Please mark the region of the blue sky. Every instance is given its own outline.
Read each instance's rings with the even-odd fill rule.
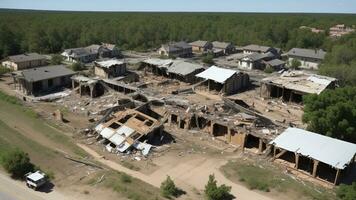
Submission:
[[[162,0],[0,0],[0,8],[38,9],[43,10],[69,10],[92,11],[199,11],[226,12],[300,12],[333,13],[356,13],[356,0],[180,0],[176,1]]]

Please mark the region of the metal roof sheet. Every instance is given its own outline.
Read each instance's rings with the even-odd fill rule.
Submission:
[[[171,73],[182,75],[187,75],[192,73],[196,71],[196,70],[203,69],[203,66],[199,65],[200,64],[195,64],[183,61],[174,61],[172,65],[168,68],[168,72]]]
[[[153,58],[149,58],[151,59],[147,59],[142,62],[145,63],[152,65],[159,66],[157,67],[167,66],[171,64],[172,64],[173,61],[170,59],[163,59]]]
[[[356,153],[356,144],[351,143],[332,138],[308,131],[302,129],[294,128],[287,128],[282,134],[277,136],[273,141],[269,142],[277,147],[309,157],[329,165],[335,168],[340,169],[344,169],[350,162],[354,157]]]
[[[200,73],[196,75],[196,76],[201,78],[213,80],[219,83],[225,83],[225,81],[235,74],[240,72],[238,71],[232,70],[230,69],[220,68],[216,66],[211,66],[211,67]]]
[[[26,53],[28,54],[24,54],[9,56],[9,60],[17,63],[18,62],[23,62],[35,60],[44,60],[47,58],[43,55],[41,55],[37,53]]]

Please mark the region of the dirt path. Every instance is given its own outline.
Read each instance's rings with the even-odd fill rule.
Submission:
[[[79,146],[98,161],[107,166],[115,170],[123,172],[150,184],[154,186],[159,187],[161,183],[166,177],[168,175],[174,180],[177,186],[188,192],[187,196],[194,197],[194,189],[202,192],[210,174],[214,174],[219,184],[225,184],[232,187],[232,194],[240,200],[271,200],[273,199],[255,191],[249,190],[243,186],[232,182],[225,177],[220,171],[219,168],[227,163],[225,160],[214,158],[207,158],[198,154],[192,158],[184,158],[178,159],[174,158],[168,159],[165,157],[157,161],[159,169],[152,173],[153,174],[146,175],[136,171],[128,169],[113,161],[104,158],[95,151],[84,145],[78,144]]]

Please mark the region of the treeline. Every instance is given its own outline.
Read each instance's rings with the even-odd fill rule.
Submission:
[[[356,78],[350,78],[351,74],[336,74],[334,65],[339,65],[348,70],[354,63],[348,59],[340,61],[335,61],[335,57],[344,52],[354,51],[355,35],[349,36],[337,41],[330,39],[326,33],[317,34],[309,31],[299,29],[300,26],[314,27],[327,30],[332,26],[339,23],[344,23],[349,26],[356,25],[356,15],[346,14],[273,14],[241,13],[141,13],[109,12],[61,12],[39,11],[9,10],[0,10],[0,59],[9,55],[26,52],[56,53],[66,48],[83,46],[103,42],[116,43],[121,49],[146,50],[157,48],[163,43],[182,40],[191,41],[200,39],[212,41],[216,40],[225,41],[230,41],[239,46],[247,45],[252,43],[277,47],[287,50],[294,47],[311,48],[322,48],[333,53],[328,58],[322,73],[339,77],[351,79],[343,82],[349,84],[356,84]]]
[[[315,34],[305,30],[300,30],[299,27],[303,25],[326,29],[338,23],[356,24],[356,17],[352,15],[304,14],[238,14],[228,13],[224,14],[218,13],[124,13],[68,12],[22,11],[1,10],[0,15],[0,26],[1,56],[5,56],[11,53],[29,51],[35,51],[47,53],[57,52],[65,48],[82,46],[103,41],[117,44],[125,49],[138,49],[143,50],[158,47],[162,42],[184,40],[190,41],[199,39],[210,40],[230,41],[238,45],[244,45],[252,43],[275,46],[288,49],[296,46],[310,48],[322,48],[331,49],[332,41],[328,40],[325,34]]]

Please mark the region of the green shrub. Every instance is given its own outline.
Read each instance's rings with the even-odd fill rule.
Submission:
[[[214,175],[210,175],[209,178],[208,182],[205,187],[205,195],[207,200],[229,200],[235,198],[230,194],[231,188],[231,187],[225,185],[217,186],[217,183],[215,179]]]
[[[132,178],[130,176],[126,174],[121,174],[120,179],[122,182],[127,183],[131,183],[132,182]]]
[[[266,67],[264,70],[265,73],[273,73],[274,72],[273,68],[269,67]]]
[[[214,63],[214,59],[213,61],[214,55],[210,53],[207,54],[207,55],[203,57],[202,61],[207,64],[213,65]]]
[[[341,184],[337,190],[336,195],[342,200],[355,200],[356,198],[356,182],[353,182],[352,185],[349,185]]]
[[[12,177],[17,178],[23,178],[26,173],[34,171],[34,166],[30,161],[28,154],[18,149],[14,149],[4,154],[2,158],[2,162],[1,162],[6,171],[12,175]]]
[[[1,65],[0,66],[0,76],[6,73],[11,72],[11,70],[10,69],[5,67]]]
[[[52,65],[58,65],[62,63],[63,59],[64,58],[60,55],[56,54],[52,56],[50,63]]]
[[[71,66],[71,69],[74,71],[81,71],[85,69],[86,69],[84,65],[85,64],[83,64],[79,62],[75,62],[77,63],[73,63]]]
[[[162,196],[167,198],[171,198],[172,196],[174,197],[178,195],[178,190],[175,185],[172,179],[168,176],[167,175],[167,179],[161,183],[161,184],[160,188]]]

